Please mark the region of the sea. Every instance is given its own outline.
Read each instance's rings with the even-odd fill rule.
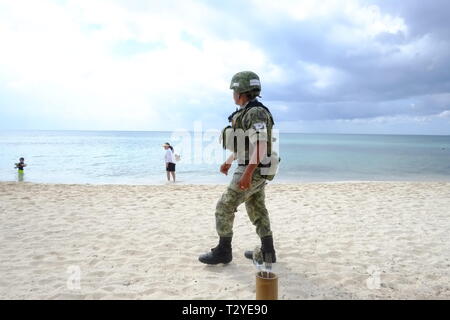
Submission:
[[[219,167],[229,153],[223,150],[219,141],[219,132],[188,132],[84,131],[0,131],[0,181],[19,181],[41,183],[76,184],[127,184],[150,185],[167,183],[164,160],[165,151],[161,145],[167,141],[174,146],[174,153],[180,155],[180,160],[176,164],[177,184],[227,184],[231,177],[219,173]],[[291,183],[361,181],[450,181],[450,136],[334,134],[318,134],[286,133],[280,132],[277,137],[276,149],[281,159],[279,171],[272,183]],[[23,175],[19,174],[14,167],[20,157],[24,157],[27,166]]]

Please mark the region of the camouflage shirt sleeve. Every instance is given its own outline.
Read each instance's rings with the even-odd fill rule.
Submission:
[[[245,114],[242,120],[242,124],[245,131],[249,130],[249,139],[250,143],[254,144],[258,141],[267,141],[267,128],[269,124],[269,117],[267,113],[263,108],[259,107],[253,107]]]

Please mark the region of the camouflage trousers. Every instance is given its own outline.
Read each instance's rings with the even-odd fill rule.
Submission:
[[[270,222],[268,212],[265,205],[265,191],[266,179],[261,177],[260,168],[256,168],[252,178],[251,187],[244,191],[240,189],[238,184],[242,175],[246,168],[243,166],[238,166],[233,176],[232,180],[227,189],[222,195],[216,206],[216,210],[215,214],[216,220],[216,228],[217,232],[220,237],[232,237],[233,233],[233,224],[237,207],[241,204],[245,202],[246,209],[248,216],[255,227],[257,233],[261,238],[272,235],[270,227]]]

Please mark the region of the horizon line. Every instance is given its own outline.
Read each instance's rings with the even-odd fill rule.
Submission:
[[[84,129],[0,129],[0,132],[18,132],[16,131],[28,132],[26,131],[33,132],[39,131],[46,132],[134,132],[139,133],[150,132],[169,133],[181,129],[171,130],[118,130],[110,129],[106,130]],[[294,131],[288,130],[286,131],[279,129],[280,133],[287,134],[294,134],[317,135],[379,135],[390,136],[388,135],[397,136],[450,136],[450,134],[429,134],[425,133],[421,134],[413,133],[356,133],[322,132],[308,132]],[[195,132],[194,130],[190,130],[182,129],[190,132]]]

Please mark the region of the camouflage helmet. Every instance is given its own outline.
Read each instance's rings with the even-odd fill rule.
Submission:
[[[232,89],[239,93],[244,93],[252,91],[256,91],[258,94],[261,90],[260,80],[257,74],[251,71],[243,71],[238,73],[233,76],[230,85],[230,89]]]

